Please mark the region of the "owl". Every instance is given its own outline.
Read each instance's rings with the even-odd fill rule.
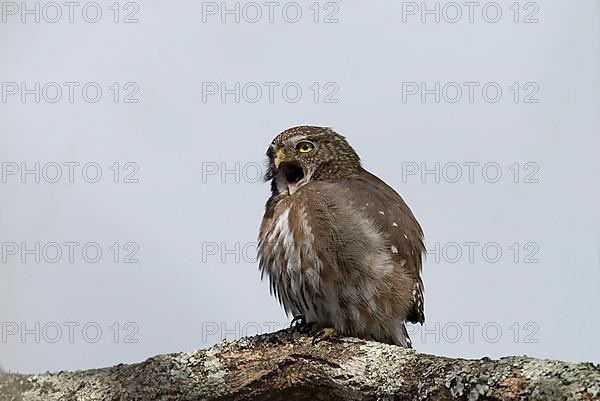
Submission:
[[[338,335],[358,337],[411,348],[405,322],[424,323],[423,284],[420,275],[424,250],[423,231],[407,205],[398,193],[380,179],[363,168],[358,155],[343,136],[328,128],[313,126],[299,126],[288,129],[277,135],[268,148],[265,180],[271,182],[271,195],[267,202],[258,238],[258,258],[261,277],[268,276],[271,292],[298,325],[309,330],[317,342]]]

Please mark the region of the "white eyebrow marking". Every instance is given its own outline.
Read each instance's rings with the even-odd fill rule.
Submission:
[[[396,246],[392,245],[391,248],[392,253],[397,254],[398,252],[398,248]]]
[[[379,211],[379,214],[384,215],[386,214],[382,211]]]
[[[398,224],[395,222],[394,222],[391,224],[395,227],[398,227]]]
[[[303,134],[297,134],[287,139],[286,142],[289,144],[295,145],[298,142],[303,140],[307,140],[307,135]]]

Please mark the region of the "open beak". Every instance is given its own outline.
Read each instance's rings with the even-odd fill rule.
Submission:
[[[300,164],[296,159],[292,153],[286,153],[284,149],[278,149],[274,159],[274,165],[278,172],[278,174],[284,178],[287,184],[288,188],[292,189],[296,188],[300,180],[304,179],[304,172]]]
[[[284,149],[278,149],[275,156],[274,161],[274,162],[276,169],[279,169],[279,166],[282,162],[294,160],[293,156],[290,154],[286,153]]]

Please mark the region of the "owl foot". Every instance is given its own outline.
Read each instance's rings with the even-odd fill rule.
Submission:
[[[293,318],[290,324],[290,328],[295,328],[299,330],[300,331],[302,331],[307,325],[305,318],[303,315],[298,315]]]
[[[290,322],[290,327],[294,329],[296,331],[303,334],[311,333],[312,334],[315,330],[312,328],[314,327],[316,323],[310,323],[306,322],[305,318],[302,314],[298,316],[294,317],[291,323]]]
[[[311,343],[316,344],[322,341],[326,340],[339,336],[339,335],[335,329],[331,327],[325,327],[313,334],[313,339]]]

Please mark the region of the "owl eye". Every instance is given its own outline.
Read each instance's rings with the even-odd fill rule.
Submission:
[[[301,153],[306,153],[310,152],[314,149],[314,145],[312,143],[305,141],[304,141],[297,144],[296,149]]]

